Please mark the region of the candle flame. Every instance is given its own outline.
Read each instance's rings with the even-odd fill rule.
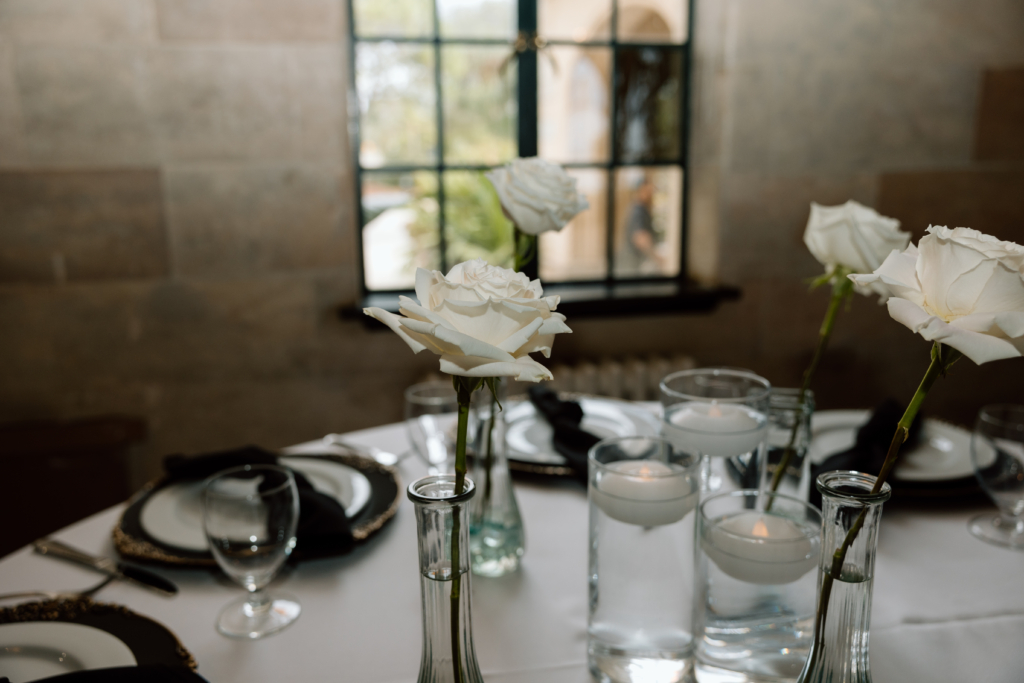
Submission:
[[[642,465],[638,473],[639,476],[645,478],[649,478],[651,474],[650,468],[646,465]]]
[[[763,520],[759,518],[752,528],[752,535],[758,537],[763,538],[767,538],[769,534],[767,527]]]
[[[712,401],[707,413],[708,417],[713,417],[715,418],[722,417],[722,412],[716,402]]]

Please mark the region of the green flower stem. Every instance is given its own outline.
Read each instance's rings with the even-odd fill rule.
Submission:
[[[459,539],[461,534],[461,510],[456,506],[453,510],[451,545],[452,586],[450,595],[451,625],[451,642],[455,682],[463,683],[463,673],[461,665],[459,637],[459,602],[461,595],[461,581]],[[466,468],[466,455],[468,423],[472,392],[480,386],[481,379],[453,375],[453,383],[458,399],[458,415],[455,472],[455,496],[461,495],[465,489]]]
[[[836,318],[843,302],[850,296],[853,290],[853,282],[847,277],[849,271],[840,267],[831,274],[832,286],[832,293],[825,317],[819,331],[818,341],[811,363],[805,371],[797,403],[797,410],[802,411],[805,399],[833,330]],[[795,453],[795,444],[801,422],[799,414],[793,424],[788,441],[779,464],[774,473],[770,488],[771,493],[776,491]],[[774,499],[769,498],[766,504],[766,511],[770,510]]]
[[[482,512],[482,517],[486,517],[487,512],[492,492],[492,470],[494,458],[493,430],[496,417],[497,400],[492,390],[490,402],[490,416],[487,427],[486,442],[486,454],[484,459],[485,477],[485,484],[483,494],[483,500],[480,509]]]
[[[522,272],[526,264],[533,260],[537,252],[537,245],[538,237],[523,232],[518,227],[514,227],[514,270],[517,272]]]
[[[900,448],[907,438],[911,426],[926,396],[937,378],[945,373],[963,355],[958,351],[934,341],[931,356],[931,362],[921,382],[898,424],[881,470],[870,493],[875,495],[880,491],[897,460]],[[848,532],[842,544],[834,552],[830,569],[823,577],[816,618],[815,633],[815,641],[812,651],[813,656],[819,656],[823,645],[824,629],[832,586],[836,578],[841,576],[847,553],[863,526],[866,516],[867,508],[863,508]]]

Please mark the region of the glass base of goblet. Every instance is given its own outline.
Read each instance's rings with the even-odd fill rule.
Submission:
[[[216,625],[219,632],[232,638],[257,639],[278,632],[294,622],[301,612],[301,606],[296,597],[286,594],[271,595],[266,603],[255,609],[249,602],[249,595],[228,604],[220,613]]]
[[[1015,520],[1008,520],[996,512],[982,514],[974,517],[968,522],[968,529],[972,535],[991,544],[1020,550],[1024,550],[1024,531]]]

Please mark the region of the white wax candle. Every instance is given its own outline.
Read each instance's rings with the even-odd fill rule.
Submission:
[[[711,520],[702,538],[702,545],[706,554],[724,573],[738,580],[750,583],[769,585],[787,584],[795,581],[818,565],[820,550],[820,533],[817,529],[803,528],[790,519],[764,512],[745,511]]]
[[[666,407],[663,428],[665,437],[681,450],[717,457],[733,457],[752,452],[763,441],[767,433],[767,420],[764,414],[744,405],[712,402],[687,402]]]
[[[596,480],[590,487],[590,495],[595,504],[611,518],[626,523],[646,527],[665,525],[679,521],[695,508],[700,493],[691,480],[683,474],[684,469],[679,466],[654,460],[627,460],[610,463],[597,473]]]

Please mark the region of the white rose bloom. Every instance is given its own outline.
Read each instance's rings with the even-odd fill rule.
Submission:
[[[541,283],[513,270],[488,265],[482,258],[455,265],[446,276],[438,271],[417,270],[415,288],[418,301],[400,296],[400,316],[378,308],[364,309],[364,313],[381,321],[394,331],[417,353],[428,349],[440,355],[440,370],[448,374],[475,377],[513,377],[521,381],[538,381],[552,378],[551,373],[527,354],[538,351],[549,358],[555,334],[570,332],[563,315],[553,312],[559,301],[558,296],[543,297]]]
[[[576,179],[568,175],[560,166],[535,157],[515,159],[504,167],[497,168],[485,174],[497,192],[503,210],[521,231],[531,235],[560,230],[579,212],[589,207],[588,201],[576,190]]]
[[[1014,243],[1001,241],[972,229],[931,226],[916,247],[912,245],[902,252],[893,252],[873,274],[849,276],[860,285],[879,285],[890,297],[887,303],[891,317],[927,339],[940,342],[958,350],[978,364],[1000,359],[1021,356],[1024,351],[1024,248]]]
[[[816,259],[830,271],[839,265],[857,273],[870,273],[877,269],[892,251],[906,249],[911,237],[910,233],[899,230],[900,221],[883,216],[872,209],[851,200],[842,205],[827,207],[812,202],[810,215],[804,235],[804,242]],[[860,294],[883,293],[881,288],[858,286]]]

